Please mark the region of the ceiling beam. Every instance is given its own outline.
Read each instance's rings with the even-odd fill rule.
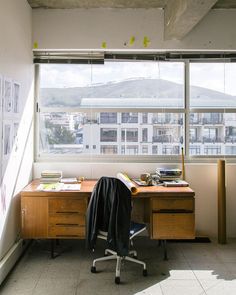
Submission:
[[[168,0],[166,6],[164,10],[164,39],[167,40],[175,39],[180,40],[190,32],[209,11],[212,7],[218,0]]]

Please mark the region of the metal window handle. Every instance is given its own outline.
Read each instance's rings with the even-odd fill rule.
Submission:
[[[25,223],[25,211],[27,210],[23,209],[22,208],[21,214],[22,212],[21,217],[21,221],[22,229],[24,229],[25,225],[24,227]]]

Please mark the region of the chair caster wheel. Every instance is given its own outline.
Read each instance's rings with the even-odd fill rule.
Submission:
[[[120,284],[120,277],[115,277],[115,282],[116,284]]]
[[[143,276],[145,276],[146,278],[147,274],[147,269],[144,269],[143,272]]]
[[[96,267],[94,266],[91,267],[91,272],[94,273],[96,273]]]

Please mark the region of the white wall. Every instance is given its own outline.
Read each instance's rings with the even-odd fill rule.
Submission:
[[[37,9],[33,11],[33,42],[37,42],[40,49],[101,49],[102,42],[107,42],[107,49],[194,49],[202,49],[236,50],[236,35],[235,26],[236,10],[212,10],[182,41],[164,41],[163,36],[163,10],[159,9],[89,9],[61,10],[53,10]],[[146,35],[151,42],[147,48],[143,47],[143,39]],[[133,46],[129,46],[129,41],[132,36],[136,37]]]
[[[204,235],[212,237],[216,237],[218,228],[217,227],[217,164],[192,164],[186,163],[186,179],[190,184],[191,188],[195,190],[196,234],[200,236]],[[98,178],[102,176],[116,176],[117,173],[122,171],[127,173],[131,177],[138,177],[141,173],[148,172],[155,172],[157,167],[170,167],[174,168],[178,167],[178,164],[149,163],[74,163],[76,162],[58,163],[53,162],[51,163],[34,163],[34,178],[39,178],[42,170],[47,169],[51,169],[62,170],[65,177],[74,176],[84,176],[87,178]],[[236,171],[236,164],[226,164],[227,200],[227,233],[228,237],[236,237],[236,219],[235,215],[236,201],[236,183],[235,179]]]
[[[20,113],[18,117],[20,123],[18,131],[17,139],[13,146],[12,151],[7,163],[6,171],[2,178],[0,208],[0,284],[3,279],[18,256],[20,252],[16,247],[20,237],[20,202],[19,191],[31,180],[32,174],[33,150],[33,129],[32,125],[33,113],[33,75],[32,52],[32,11],[26,0],[0,0],[0,75],[10,78],[20,83],[20,98],[21,102]],[[12,249],[17,250],[13,253]],[[9,253],[13,254],[10,257]]]

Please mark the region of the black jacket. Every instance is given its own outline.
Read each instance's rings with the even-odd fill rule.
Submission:
[[[123,256],[128,255],[129,243],[130,221],[131,217],[131,192],[125,185],[123,182],[116,178],[108,177],[101,177],[97,183],[92,193],[87,211],[86,224],[86,243],[88,248],[94,249],[96,242],[98,230],[106,231],[108,233],[107,242],[107,247],[112,250],[116,251],[118,255]]]

